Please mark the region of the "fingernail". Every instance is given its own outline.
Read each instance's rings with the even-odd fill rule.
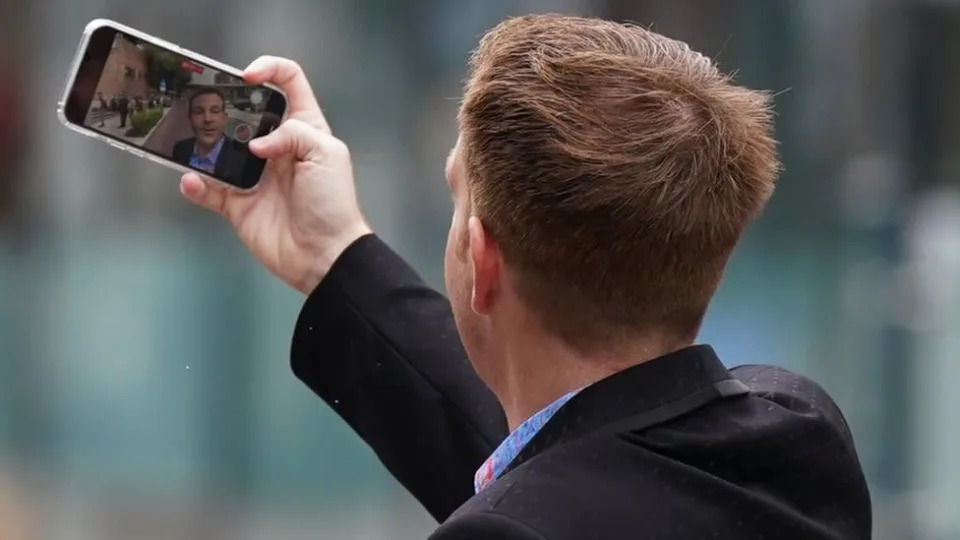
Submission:
[[[244,71],[245,76],[255,75],[259,71],[262,69],[263,62],[258,59],[254,61],[250,64],[247,67]]]
[[[184,179],[181,182],[181,190],[184,194],[191,198],[195,197],[200,194],[202,188],[202,184]]]

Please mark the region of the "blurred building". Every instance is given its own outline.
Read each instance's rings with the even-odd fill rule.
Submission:
[[[200,86],[216,88],[221,91],[226,99],[228,106],[235,107],[239,104],[243,109],[251,109],[252,105],[249,98],[249,90],[246,84],[240,79],[231,75],[213,69],[198,65],[195,65],[188,88],[191,88]]]
[[[146,53],[135,43],[119,36],[114,41],[112,50],[106,61],[100,81],[96,91],[105,96],[115,96],[122,92],[130,96],[146,96],[150,91],[147,76],[148,66]]]

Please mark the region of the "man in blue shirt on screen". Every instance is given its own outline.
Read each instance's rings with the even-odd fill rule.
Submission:
[[[229,119],[226,109],[226,98],[220,90],[212,87],[200,87],[192,92],[188,102],[189,122],[195,136],[177,142],[173,149],[173,160],[213,176],[227,180],[240,177],[248,154],[243,144],[228,137],[224,132]]]

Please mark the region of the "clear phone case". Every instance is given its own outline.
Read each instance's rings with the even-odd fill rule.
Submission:
[[[232,190],[248,193],[256,190],[260,182],[248,189],[239,188],[168,159],[152,154],[128,143],[111,138],[87,127],[71,123],[66,116],[65,107],[75,79],[79,71],[84,54],[92,34],[97,30],[105,27],[114,29],[201,63],[231,75],[242,78],[243,71],[192,51],[187,50],[167,41],[150,35],[112,20],[106,19],[95,19],[86,26],[67,75],[64,91],[57,105],[57,115],[61,123],[69,129],[104,142],[114,147],[139,157],[146,159],[182,173],[195,173]],[[285,96],[283,92],[274,85],[266,84],[265,86]]]

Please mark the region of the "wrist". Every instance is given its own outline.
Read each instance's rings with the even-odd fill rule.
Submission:
[[[331,242],[327,242],[323,249],[314,257],[305,277],[296,288],[302,293],[308,296],[314,291],[343,253],[359,239],[374,232],[365,221],[346,231]]]

